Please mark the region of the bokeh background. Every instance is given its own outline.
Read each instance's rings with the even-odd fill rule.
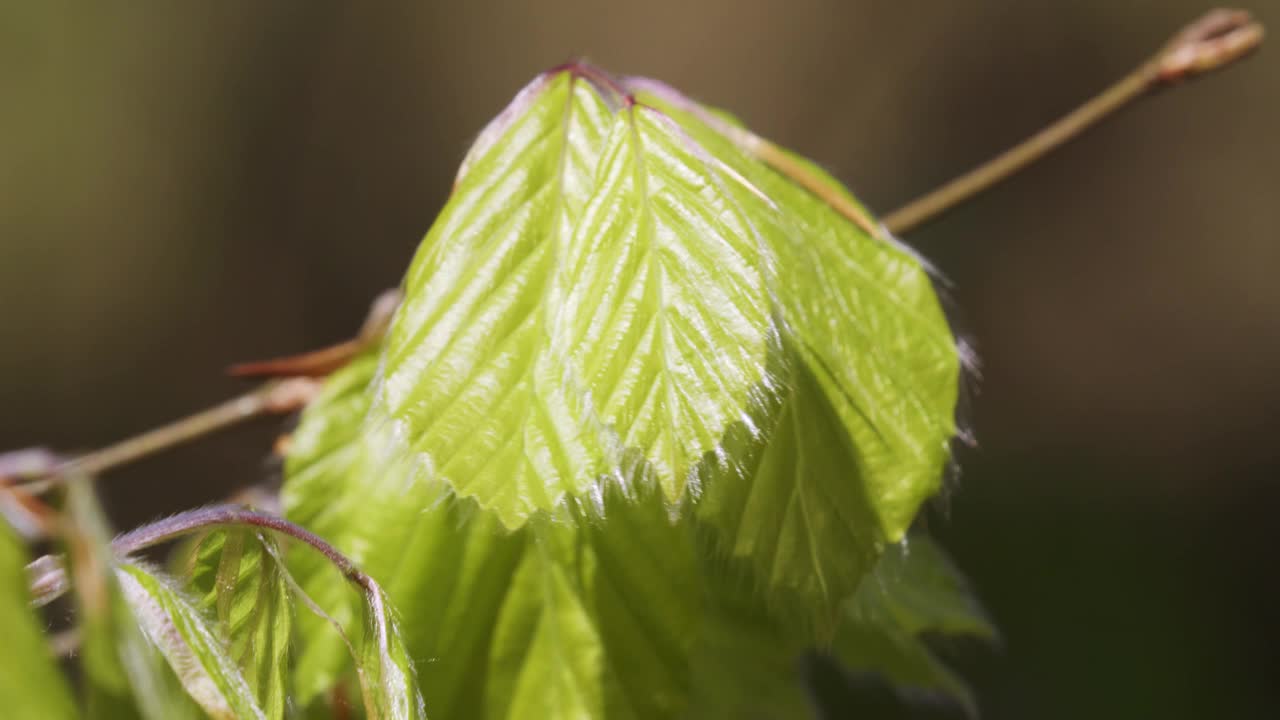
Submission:
[[[232,362],[300,351],[349,336],[378,291],[394,285],[446,196],[456,166],[473,134],[537,71],[579,54],[617,71],[657,76],[739,115],[760,132],[821,162],[884,212],[1030,134],[1128,70],[1207,6],[1194,0],[787,2],[652,0],[612,5],[554,0],[523,4],[415,3],[389,9],[342,2],[90,3],[0,2],[0,449],[42,444],[69,451],[97,446],[218,401],[242,388],[221,373]],[[1276,524],[1280,498],[1280,50],[1272,46],[1239,67],[1145,101],[1005,185],[907,238],[951,278],[958,315],[983,356],[983,377],[971,417],[980,446],[961,452],[962,481],[930,523],[966,569],[1005,636],[1000,649],[958,648],[958,662],[975,684],[986,718],[1265,718],[1280,714],[1280,588]],[[102,481],[113,518],[122,526],[218,497],[274,471],[263,459],[279,423],[265,422],[118,471]],[[855,712],[840,683],[826,683],[834,718]],[[1280,1],[1254,0],[1248,7],[1280,31]]]

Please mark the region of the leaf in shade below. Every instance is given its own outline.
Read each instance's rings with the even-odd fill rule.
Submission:
[[[907,698],[950,700],[972,717],[977,716],[976,703],[964,680],[935,656],[928,641],[968,639],[990,642],[997,634],[951,562],[932,540],[922,533],[913,533],[906,542],[888,549],[875,570],[848,605],[833,648],[834,656],[847,670],[872,673],[884,678]]]

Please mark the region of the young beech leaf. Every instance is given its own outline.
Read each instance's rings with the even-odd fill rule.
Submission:
[[[923,501],[938,490],[951,442],[961,361],[928,273],[916,257],[894,241],[871,236],[812,193],[745,152],[725,133],[729,122],[655,82],[634,79],[625,89],[591,68],[575,65],[538,77],[484,133],[464,163],[454,194],[425,240],[404,282],[405,300],[388,335],[371,427],[390,423],[386,436],[405,450],[417,482],[441,482],[517,528],[536,513],[573,505],[598,506],[602,485],[644,475],[675,507],[702,496],[697,514],[720,534],[722,550],[755,561],[768,591],[804,598],[810,608],[807,624],[829,638],[836,614],[885,545],[901,539]],[[834,180],[803,160],[789,156],[833,193],[855,202]],[[623,89],[639,91],[637,103]]]
[[[160,652],[178,677],[186,691],[210,717],[219,719],[266,718],[264,711],[258,706],[253,692],[225,647],[198,608],[180,592],[172,580],[155,571],[135,563],[121,563],[116,570],[119,585],[141,629]]]
[[[365,601],[364,628],[361,647],[358,651],[357,670],[365,703],[368,720],[425,720],[426,716],[424,699],[419,691],[414,664],[405,646],[399,626],[387,598],[379,586],[367,590]]]
[[[109,532],[88,480],[75,479],[68,483],[66,508],[68,519],[64,538],[67,549],[68,567],[77,601],[76,621],[82,638],[78,656],[83,679],[85,714],[87,718],[165,720],[203,717],[201,709],[185,691],[178,677],[143,629],[134,609],[123,593],[117,573],[117,560],[109,544]]]
[[[684,499],[691,473],[704,455],[716,449],[729,425],[742,419],[768,384],[764,371],[773,333],[767,257],[749,218],[724,189],[715,162],[663,115],[600,91],[574,71],[545,74],[518,97],[479,155],[474,153],[450,200],[423,242],[405,281],[405,299],[388,336],[378,403],[413,456],[420,480],[441,480],[515,529],[533,513],[599,494],[603,478],[625,476],[627,458],[648,463],[669,502]]]
[[[987,641],[995,639],[996,632],[969,591],[964,580],[941,550],[926,536],[915,532],[908,541],[890,548],[848,605],[833,647],[834,656],[849,670],[878,674],[893,685],[909,699],[917,696],[949,698],[974,718],[977,706],[966,683],[934,656],[925,637],[954,639],[967,637]]]
[[[267,718],[284,718],[289,698],[289,642],[293,616],[291,599],[284,569],[278,565],[274,540],[260,532],[237,528],[210,532],[199,540],[190,559],[189,587],[205,614],[216,619],[216,633],[235,661]]]
[[[48,640],[31,608],[25,566],[27,558],[26,548],[5,521],[0,520],[0,627],[4,628],[4,647],[0,654],[0,706],[7,717],[49,720],[72,720],[79,716],[67,683],[55,663]]]
[[[404,282],[405,299],[381,348],[334,375],[304,415],[288,454],[283,498],[288,517],[325,537],[380,581],[405,616],[405,642],[433,712],[443,717],[731,717],[749,701],[721,703],[735,677],[756,678],[764,706],[789,714],[805,704],[791,662],[816,637],[829,643],[851,599],[885,547],[901,540],[922,502],[938,489],[952,434],[961,359],[924,266],[907,249],[867,233],[729,140],[724,119],[655,84],[637,81],[627,89],[593,69],[574,64],[538,77],[481,135],[461,167],[453,196],[428,234]],[[304,706],[351,672],[340,637],[301,617],[297,683]],[[290,565],[303,588],[356,639],[362,633],[358,603],[316,559],[290,552]],[[726,564],[749,580],[731,589],[710,582],[707,570]],[[834,194],[844,190],[809,165]]]

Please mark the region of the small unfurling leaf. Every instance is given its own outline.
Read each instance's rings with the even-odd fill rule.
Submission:
[[[229,720],[267,717],[257,702],[237,663],[228,655],[225,646],[197,607],[181,593],[172,580],[140,564],[126,562],[119,565],[116,572],[122,592],[142,630],[165,659],[189,695],[210,717]]]
[[[194,554],[190,578],[191,590],[195,593],[204,612],[216,618],[216,630],[239,667],[267,718],[274,720],[284,717],[289,697],[289,644],[293,614],[292,602],[284,568],[278,563],[274,539],[257,530],[232,528],[214,531],[201,538]]]

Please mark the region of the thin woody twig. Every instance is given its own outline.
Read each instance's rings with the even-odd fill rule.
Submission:
[[[54,466],[45,474],[17,487],[30,494],[38,494],[47,490],[61,477],[78,476],[94,476],[257,417],[272,414],[285,414],[300,409],[315,392],[317,382],[308,378],[291,378],[286,380],[268,382],[255,389],[213,407],[108,446],[71,459]]]
[[[400,299],[399,290],[389,290],[378,297],[356,338],[336,346],[345,352],[332,352],[333,348],[315,353],[245,366],[258,371],[244,374],[285,375],[220,404],[114,444],[68,460],[42,463],[38,468],[17,453],[1,457],[14,459],[0,466],[0,480],[10,476],[14,491],[20,489],[31,496],[50,489],[62,477],[81,475],[91,477],[258,417],[291,413],[304,407],[319,390],[318,378],[339,368],[360,352],[378,342],[385,333]],[[308,362],[318,356],[324,357],[322,363]],[[24,470],[10,473],[8,465]]]
[[[1059,147],[1135,100],[1157,89],[1225,67],[1244,57],[1259,46],[1265,34],[1262,25],[1244,11],[1220,9],[1210,12],[1178,33],[1156,54],[1132,72],[1094,98],[1030,138],[993,159],[885,216],[883,225],[894,234],[905,233],[931,220],[1000,182]]]

